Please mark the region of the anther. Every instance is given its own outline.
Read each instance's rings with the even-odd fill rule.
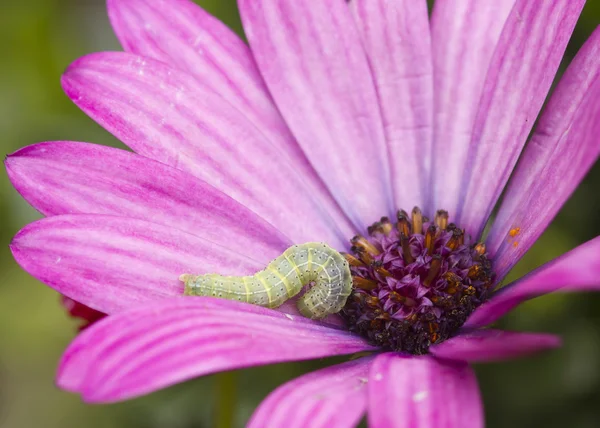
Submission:
[[[387,321],[391,319],[391,317],[389,313],[384,311],[375,318],[382,320]]]
[[[436,225],[437,226],[442,230],[446,230],[446,229],[448,225],[448,220],[449,216],[447,211],[443,210],[438,210],[435,215],[434,221]]]
[[[410,224],[408,220],[408,218],[405,212],[399,210],[398,214],[398,218],[397,227],[400,234],[405,236],[409,236],[410,234]]]
[[[379,306],[379,300],[377,297],[373,296],[367,296],[365,299],[365,304],[370,307],[375,308]]]
[[[462,281],[460,277],[456,274],[453,272],[446,272],[443,276],[443,278],[447,281],[448,285],[446,292],[449,294],[454,294],[457,292],[460,285]]]
[[[398,293],[394,291],[390,291],[389,297],[392,301],[396,303],[400,303],[408,307],[414,307],[417,303],[415,300],[409,297],[403,296]]]
[[[445,246],[451,250],[454,250],[459,247],[462,236],[463,235],[461,230],[459,229],[454,229],[452,233],[452,237],[449,240]]]
[[[392,223],[391,222],[388,217],[382,217],[380,221],[381,228],[383,233],[387,236],[392,231],[393,227]]]
[[[486,250],[486,247],[484,243],[478,243],[474,248],[475,251],[480,255],[481,255],[485,254]]]
[[[360,235],[357,235],[352,238],[351,242],[354,246],[362,248],[370,254],[374,256],[380,254],[380,251],[370,242],[364,237]]]
[[[461,234],[459,238],[459,246],[460,246],[464,245],[465,231],[465,229],[462,229],[461,232]]]
[[[467,276],[472,279],[479,277],[483,271],[483,269],[480,265],[474,264],[476,265],[471,266],[468,271]]]
[[[371,263],[372,268],[373,266],[374,271],[383,276],[387,277],[391,277],[392,275],[389,271],[382,267],[382,262],[380,261],[375,261]]]
[[[436,233],[436,229],[435,225],[430,225],[426,233],[425,238],[425,246],[427,250],[428,255],[431,255],[433,253],[435,237]]]
[[[442,262],[440,256],[434,256],[432,259],[428,273],[426,277],[423,281],[423,285],[427,287],[431,286],[432,282],[436,278],[440,271]]]
[[[472,286],[468,286],[463,290],[464,294],[469,295],[474,295],[476,293],[476,289]]]
[[[367,227],[367,231],[370,236],[373,236],[375,232],[381,232],[381,225],[377,222],[372,225]]]
[[[357,254],[360,259],[364,264],[368,265],[372,264],[374,260],[372,256],[363,248],[361,247],[354,246],[350,248],[353,252]]]
[[[420,234],[422,233],[423,221],[423,217],[421,211],[418,207],[414,207],[411,214],[412,214],[412,233],[415,234]]]
[[[347,253],[341,253],[351,266],[358,267],[362,267],[366,266],[363,262],[352,255]]]
[[[415,260],[411,253],[408,236],[401,234],[400,239],[402,249],[403,257],[406,263],[409,264],[414,262]]]
[[[374,289],[376,288],[378,284],[376,281],[370,280],[364,278],[353,276],[352,279],[354,287],[369,291]]]

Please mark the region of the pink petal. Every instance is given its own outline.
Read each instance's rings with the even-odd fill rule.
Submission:
[[[259,124],[270,124],[282,128],[283,132],[289,132],[273,104],[257,69],[248,46],[232,31],[225,25],[189,0],[108,0],[108,11],[111,22],[117,36],[126,51],[142,56],[160,60],[195,76],[199,84],[211,89],[248,116]]]
[[[487,329],[464,333],[456,337],[452,338],[430,348],[430,352],[436,357],[454,360],[463,360],[471,363],[503,360],[522,357],[561,346],[561,338],[551,334],[513,332]]]
[[[500,38],[501,31],[516,0],[436,0],[432,13],[431,24],[434,74],[435,100],[432,187],[435,208],[447,209],[452,217],[458,210],[462,175],[465,169],[472,131],[487,72],[495,49]]]
[[[78,60],[63,74],[63,87],[71,99],[84,111],[138,153],[195,175],[252,210],[288,236],[295,242],[326,241],[337,248],[344,248],[347,236],[338,229],[339,223],[330,217],[326,209],[313,199],[302,178],[282,156],[281,151],[271,144],[258,129],[220,96],[200,86],[191,75],[169,67],[164,63],[126,53],[112,53],[91,54]],[[302,205],[302,210],[297,209],[299,201]]]
[[[377,97],[358,31],[346,3],[340,0],[309,2],[286,0],[275,2],[264,0],[239,0],[239,7],[246,34],[260,70],[283,116],[310,160],[344,210],[355,223],[365,226],[393,212],[388,163],[388,156]]]
[[[134,305],[183,294],[183,283],[177,278],[184,273],[219,273],[225,275],[243,275],[253,273],[265,267],[263,262],[255,261],[246,256],[231,251],[224,247],[176,229],[136,219],[105,215],[80,214],[49,217],[30,224],[17,233],[10,246],[16,261],[33,276],[65,295],[94,309],[109,314],[124,310]]]
[[[367,381],[372,358],[362,358],[310,373],[287,383],[277,389],[268,396],[256,410],[247,426],[251,428],[273,427],[302,428],[355,427],[362,417],[366,409],[367,399]]]
[[[429,357],[406,357],[391,353],[378,355],[371,367],[368,386],[369,401],[368,416],[369,428],[475,428],[484,426],[483,410],[478,386],[475,375],[470,367],[463,363],[439,360]]]
[[[267,263],[291,245],[291,241],[265,221],[243,206],[206,183],[186,173],[160,163],[126,151],[91,144],[70,142],[47,142],[26,147],[9,156],[5,162],[11,182],[23,197],[44,215],[52,215],[72,213],[109,214],[146,220],[182,230],[226,247],[241,254],[250,254],[257,260]]]
[[[199,376],[220,371],[265,364],[347,354],[370,349],[361,339],[345,331],[329,327],[301,317],[296,318],[271,310],[252,305],[221,299],[190,297],[165,300],[108,317],[80,334],[66,351],[60,365],[57,382],[60,387],[81,393],[87,402],[113,402],[141,395]]]
[[[490,300],[475,310],[466,323],[464,327],[473,328],[478,328],[494,322],[524,301],[558,290],[565,291],[585,291],[589,290],[596,291],[600,290],[600,237],[597,237],[542,266],[520,279],[496,292]]]
[[[351,2],[356,21],[360,30],[374,80],[381,109],[390,157],[394,161],[390,163],[396,206],[409,209],[416,205],[425,210],[429,186],[433,110],[433,76],[429,24],[426,0],[400,0],[396,1],[376,0]]]
[[[511,173],[545,99],[585,0],[517,0],[505,25],[497,47],[492,58],[475,122],[471,143],[463,178],[461,203],[458,214],[458,221],[474,238],[479,236]]]
[[[266,139],[272,142],[286,157],[293,169],[301,173],[305,182],[310,188],[310,194],[321,202],[346,229],[352,228],[347,219],[308,161],[304,153],[296,142],[272,100],[256,66],[249,48],[240,38],[225,25],[189,0],[108,0],[108,11],[113,27],[125,50],[146,57],[154,58],[187,72],[195,77],[198,85],[220,96],[260,130]],[[352,232],[347,232],[346,236],[352,236]]]
[[[490,254],[494,256],[495,271],[501,279],[535,242],[582,179],[598,157],[600,146],[598,136],[600,132],[600,40],[600,30],[596,30],[574,59],[562,78],[541,118],[531,141],[526,148],[514,173],[486,242]],[[514,238],[508,234],[511,230],[520,232]]]

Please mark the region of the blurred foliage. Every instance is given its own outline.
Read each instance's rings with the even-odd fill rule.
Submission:
[[[216,408],[231,412],[234,426],[242,426],[258,403],[276,386],[305,372],[332,363],[327,361],[277,365],[200,378],[126,403],[103,406],[91,406],[82,403],[79,397],[59,390],[53,384],[55,368],[61,353],[75,333],[75,323],[61,310],[56,293],[28,276],[14,262],[8,250],[9,239],[24,225],[40,216],[19,197],[2,172],[0,179],[0,427],[163,427],[184,428],[228,425],[227,417],[215,417]],[[89,52],[120,49],[108,23],[103,0],[4,0],[0,8],[0,59],[0,107],[1,151],[5,154],[38,141],[57,139],[86,141],[124,147],[77,109],[62,93],[59,82],[61,73],[71,61]],[[600,296],[590,295],[552,295],[529,302],[503,320],[501,326],[509,329],[553,332],[564,336],[565,346],[556,352],[518,361],[477,366],[489,427],[597,427],[600,413],[596,406],[600,399]],[[514,279],[600,233],[598,187],[600,183],[600,167],[595,167],[566,205],[548,230],[511,275]],[[600,20],[600,3],[588,2],[568,49],[565,66]],[[206,0],[198,2],[240,33],[241,27],[234,0]]]

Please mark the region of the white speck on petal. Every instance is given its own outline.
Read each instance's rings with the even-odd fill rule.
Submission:
[[[60,255],[56,260],[55,262],[56,264],[60,263],[60,262],[62,258]]]
[[[383,375],[380,373],[378,373],[374,375],[374,380],[377,381],[381,381],[383,379]]]
[[[412,400],[415,402],[419,402],[424,400],[428,395],[428,391],[421,391],[414,394],[413,393]]]
[[[293,316],[289,314],[286,313],[285,315],[288,319],[293,320],[294,320]]]

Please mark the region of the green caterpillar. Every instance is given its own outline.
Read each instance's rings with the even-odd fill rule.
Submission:
[[[183,274],[179,279],[185,283],[184,294],[190,296],[210,296],[245,302],[271,308],[277,307],[296,295],[307,285],[313,285],[298,299],[297,306],[303,316],[314,319],[319,319],[340,311],[343,307],[352,289],[352,280],[348,262],[341,254],[323,243],[308,243],[300,245],[295,245],[285,250],[283,254],[272,261],[266,268],[252,276],[223,276],[216,274],[195,275]]]

